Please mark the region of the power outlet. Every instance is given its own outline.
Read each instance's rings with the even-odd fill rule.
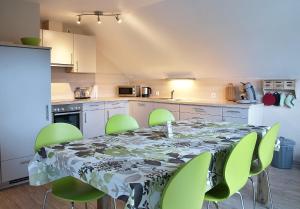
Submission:
[[[216,99],[217,95],[217,93],[215,92],[211,92],[211,96],[210,94],[211,99]]]
[[[159,91],[155,91],[155,95],[158,96],[160,95],[160,92]]]

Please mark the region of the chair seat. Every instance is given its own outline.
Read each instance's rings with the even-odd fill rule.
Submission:
[[[73,202],[87,202],[89,201],[98,199],[104,196],[106,194],[101,191],[73,177],[68,176],[60,179],[53,182],[52,187],[52,194],[57,197],[66,200]]]
[[[206,201],[215,202],[220,202],[226,200],[230,195],[230,193],[228,188],[224,183],[223,185],[222,183],[217,185],[207,192],[206,193],[204,198]]]

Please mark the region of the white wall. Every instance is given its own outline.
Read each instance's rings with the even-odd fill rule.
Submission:
[[[19,43],[21,37],[39,37],[40,19],[40,15],[39,4],[26,2],[21,0],[0,0],[0,41]]]

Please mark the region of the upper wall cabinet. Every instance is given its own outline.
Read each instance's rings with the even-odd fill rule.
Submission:
[[[52,66],[59,65],[57,66],[64,65],[71,66],[74,64],[73,43],[74,38],[72,37],[75,36],[71,33],[67,33],[54,31],[46,30],[42,30],[42,42],[43,46],[52,48],[51,53],[51,64]]]
[[[73,72],[80,73],[96,73],[96,41],[94,36],[88,36],[84,35],[74,34],[74,65]]]

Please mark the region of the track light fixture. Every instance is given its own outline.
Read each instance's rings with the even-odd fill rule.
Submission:
[[[100,24],[102,23],[100,17],[101,16],[108,16],[115,17],[115,18],[119,24],[122,23],[122,19],[120,17],[121,13],[117,12],[107,12],[99,11],[95,11],[92,13],[93,12],[89,13],[82,13],[78,15],[77,16],[78,20],[77,18],[77,24],[81,24],[82,16],[96,16],[97,18],[97,23]]]
[[[97,23],[100,24],[102,23],[100,17],[100,15],[98,15],[97,18]]]
[[[81,24],[81,16],[79,14],[78,17],[77,24]]]
[[[117,23],[120,23],[118,24],[122,23],[122,19],[120,19],[119,15],[116,15],[115,17],[117,21]]]

